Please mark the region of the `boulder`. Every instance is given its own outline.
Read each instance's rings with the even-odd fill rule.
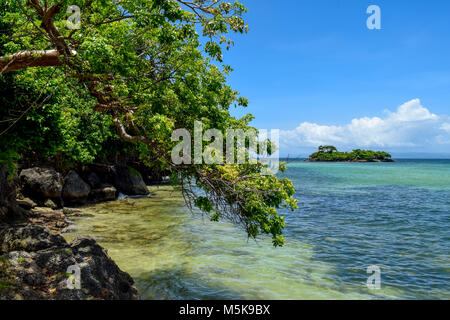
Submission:
[[[34,199],[48,199],[46,198],[55,199],[60,199],[61,197],[63,185],[63,179],[59,173],[52,169],[42,168],[36,167],[22,170],[20,174],[20,179],[23,188],[21,192]]]
[[[64,180],[64,184],[62,192],[62,196],[65,201],[72,202],[81,202],[85,200],[89,195],[91,188],[75,171],[71,170],[66,176]]]
[[[101,184],[105,183],[109,184],[114,185],[115,179],[115,166],[107,165],[95,164],[90,165],[86,174],[85,175],[87,180],[93,189],[97,189]]]
[[[48,228],[35,224],[31,224],[29,225],[15,228],[11,228],[0,230],[0,253],[15,251],[23,251],[30,252],[63,245],[66,241],[60,236],[51,234]]]
[[[87,183],[92,187],[90,188],[98,188],[101,186],[102,182],[100,178],[96,173],[91,171],[91,172],[88,173],[86,179]]]
[[[114,183],[118,190],[123,193],[127,195],[148,195],[149,191],[140,173],[134,169],[130,167],[118,166],[114,168],[115,177],[114,178]]]
[[[108,256],[106,251],[91,238],[86,236],[78,237],[69,244],[61,237],[52,235],[48,229],[37,225],[30,225],[26,227],[12,227],[0,232],[0,244],[9,241],[18,244],[22,243],[30,245],[19,245],[12,247],[8,246],[6,251],[0,252],[0,280],[3,285],[0,295],[0,299],[69,300],[105,299],[123,300],[139,298],[137,291],[133,285],[134,281],[128,274],[120,270],[118,266]],[[74,268],[79,270],[80,288],[69,286],[68,272]]]

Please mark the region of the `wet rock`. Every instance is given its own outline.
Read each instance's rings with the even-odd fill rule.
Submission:
[[[92,188],[85,182],[83,180],[75,171],[71,170],[66,176],[64,180],[64,184],[62,192],[62,196],[65,201],[69,202],[82,202],[86,200]]]
[[[22,193],[34,199],[57,199],[61,198],[62,191],[63,185],[63,179],[59,173],[52,169],[43,168],[35,167],[36,168],[25,169],[21,171],[20,176],[20,180],[23,186]]]

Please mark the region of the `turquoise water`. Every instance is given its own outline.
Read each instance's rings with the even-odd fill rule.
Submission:
[[[382,271],[382,286],[397,289],[399,298],[450,298],[450,160],[400,160],[394,163],[309,163],[295,162],[290,164],[288,176],[294,181],[300,202],[300,214],[287,214],[288,231],[287,236],[297,239],[307,239],[314,247],[314,259],[333,265],[335,280],[347,283],[353,283],[364,280],[364,275],[360,271],[370,265],[379,265]]]
[[[122,269],[131,274],[143,299],[420,299],[450,299],[450,160],[400,160],[394,163],[308,163],[300,161],[289,163],[286,175],[294,181],[300,208],[294,212],[282,212],[286,217],[287,227],[285,231],[287,246],[273,249],[268,238],[256,242],[247,239],[242,231],[227,223],[214,223],[188,212],[178,192],[169,187],[153,187],[154,198],[124,199],[85,208],[85,215],[74,218],[74,225],[66,237],[70,239],[81,232],[96,237]],[[381,290],[369,290],[366,286],[367,277],[366,268],[375,264],[381,268]]]

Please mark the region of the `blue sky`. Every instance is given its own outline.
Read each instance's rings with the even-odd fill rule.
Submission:
[[[235,36],[236,46],[225,54],[225,62],[235,69],[228,82],[250,100],[250,106],[246,110],[233,112],[238,116],[248,112],[256,116],[253,126],[266,129],[277,128],[287,131],[282,136],[282,152],[309,152],[317,142],[331,142],[343,148],[366,147],[385,149],[394,153],[425,152],[450,154],[450,46],[450,0],[416,1],[397,0],[393,1],[331,0],[287,0],[279,1],[257,0],[242,0],[249,10],[246,18],[251,30],[246,36]],[[366,10],[371,3],[381,8],[381,30],[369,30],[366,26],[367,15]],[[364,122],[372,128],[371,134],[386,134],[372,139],[357,139],[359,131],[366,132]],[[346,132],[351,132],[354,138],[345,140]],[[405,114],[417,114],[418,118],[410,117],[404,118]],[[355,118],[361,127],[351,125]],[[333,137],[327,139],[327,132]]]

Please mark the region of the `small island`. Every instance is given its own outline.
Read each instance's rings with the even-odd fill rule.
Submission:
[[[389,153],[382,151],[377,151],[356,149],[351,152],[342,152],[338,151],[336,147],[332,146],[319,146],[318,151],[310,155],[305,161],[312,162],[394,162],[394,161]]]

